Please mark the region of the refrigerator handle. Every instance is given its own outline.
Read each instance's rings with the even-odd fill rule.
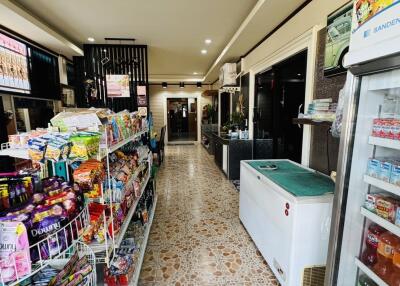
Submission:
[[[356,117],[358,106],[358,96],[360,85],[360,80],[349,72],[348,71],[346,82],[345,91],[348,96],[345,99],[343,114],[341,135],[339,149],[339,155],[337,167],[337,175],[333,202],[329,241],[329,245],[324,285],[329,286],[338,284],[338,277],[340,256],[342,241],[342,236],[344,225],[348,186],[348,180],[354,141],[353,136],[356,124]]]

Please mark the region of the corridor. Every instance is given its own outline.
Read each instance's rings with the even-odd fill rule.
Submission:
[[[238,207],[239,194],[214,163],[213,158],[200,146],[187,145],[189,146],[167,146],[165,161],[157,176],[158,203],[142,270],[139,285],[148,286],[155,285],[278,285],[277,281],[242,225],[239,219]]]

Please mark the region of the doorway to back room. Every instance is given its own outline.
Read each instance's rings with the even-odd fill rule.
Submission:
[[[167,124],[168,142],[191,142],[197,140],[197,98],[168,98],[167,101]]]
[[[305,95],[306,72],[307,58],[307,51],[305,50],[273,66],[269,69],[256,75],[255,80],[255,92],[254,147],[254,159],[289,159],[301,164],[302,150],[303,130],[292,123],[292,118],[297,118],[299,110],[304,107]]]

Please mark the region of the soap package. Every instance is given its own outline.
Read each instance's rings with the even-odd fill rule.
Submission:
[[[26,228],[22,222],[8,222],[0,222],[0,265],[1,279],[5,282],[15,281],[18,277],[22,277],[31,273],[31,264],[29,246],[28,236]]]

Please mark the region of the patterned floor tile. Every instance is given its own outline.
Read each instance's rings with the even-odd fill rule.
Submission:
[[[148,286],[160,286],[169,285],[184,286],[259,285],[279,285],[271,270],[262,257],[241,223],[239,217],[239,194],[214,163],[213,157],[209,155],[201,146],[167,146],[165,161],[157,176],[158,204],[140,277],[139,285]]]

